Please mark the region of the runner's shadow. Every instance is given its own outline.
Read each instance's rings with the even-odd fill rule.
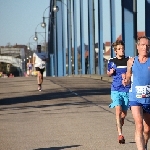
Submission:
[[[76,147],[82,146],[80,145],[74,145],[70,146],[57,147],[43,148],[33,149],[36,150],[59,150],[71,148]]]
[[[135,142],[128,142],[132,144],[135,143],[137,142]]]

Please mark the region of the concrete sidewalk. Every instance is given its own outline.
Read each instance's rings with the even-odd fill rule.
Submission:
[[[118,144],[114,109],[109,109],[108,106],[110,102],[110,83],[97,79],[81,77],[72,77],[52,78],[48,77],[44,78],[43,88],[42,92],[37,91],[36,78],[32,77],[24,78],[14,78],[0,79],[0,86],[1,84],[0,94],[0,150],[72,150],[137,150],[134,141],[134,125],[131,113],[129,110],[128,115],[125,121],[124,130],[124,135],[126,139],[126,144],[122,145]]]

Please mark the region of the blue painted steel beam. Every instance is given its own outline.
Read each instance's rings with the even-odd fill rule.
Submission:
[[[89,35],[89,68],[90,74],[95,74],[95,47],[94,40],[95,36],[94,31],[94,17],[93,19],[94,13],[93,14],[94,6],[94,1],[92,0],[88,0],[88,21],[89,33],[88,37]]]
[[[57,6],[59,7],[59,11],[57,13],[57,18],[56,16],[57,21],[56,26],[57,30],[56,34],[57,32],[57,39],[56,37],[57,41],[57,48],[56,46],[57,50],[57,76],[59,77],[63,76],[63,56],[62,49],[63,51],[62,44],[62,7],[61,7],[62,5],[60,1],[57,1]]]
[[[126,56],[133,56],[135,55],[134,44],[134,31],[133,16],[133,1],[129,0],[122,0],[122,31],[123,39],[125,42],[125,50]]]
[[[54,17],[53,28],[53,42],[54,56],[54,73],[56,77],[57,75],[57,53],[56,46],[57,48],[56,41],[57,43],[56,34],[56,15],[57,17],[56,13],[54,13]],[[54,0],[54,2],[53,6],[56,6],[56,0]]]
[[[77,43],[77,6],[76,2],[78,1],[74,0],[73,1],[73,19],[74,33],[74,74],[77,75],[78,73],[78,58]]]
[[[72,70],[71,57],[72,48],[72,44],[71,37],[72,39],[71,35],[71,31],[72,33],[71,28],[71,0],[67,0],[67,30],[68,28],[67,34],[68,48],[68,75],[71,75],[72,74]]]
[[[150,0],[145,0],[145,35],[149,37],[150,37]]]
[[[66,41],[64,40],[66,40],[65,25],[65,11],[64,10],[66,9],[66,5],[64,4],[64,0],[62,0],[62,43],[63,41],[62,45],[63,59],[63,63],[62,61],[63,65],[63,76],[66,76]]]
[[[136,48],[137,46],[136,47],[137,37],[137,0],[133,0],[133,22],[134,26],[133,24],[134,30],[133,28],[134,32],[133,34],[134,36],[134,52],[135,54],[133,55],[138,55],[138,52]]]
[[[116,27],[115,18],[116,20],[115,13],[115,1],[114,0],[110,0],[110,22],[111,26],[110,24],[111,32],[111,43],[115,42],[116,40]],[[115,56],[114,50],[113,49],[111,45],[111,58]]]
[[[53,68],[54,62],[54,58],[53,60],[54,56],[53,54],[50,54],[50,74],[51,72],[50,76],[54,76],[54,66]]]
[[[54,65],[53,67],[54,63],[52,64],[50,63],[54,61],[51,60],[51,54],[54,54],[53,47],[53,21],[54,15],[53,17],[54,13],[52,10],[53,6],[53,0],[50,0],[50,3],[49,16],[48,31],[48,48],[49,62],[47,64],[46,72],[47,76],[53,76],[54,74],[55,73],[50,71],[54,70]]]
[[[83,15],[84,17],[83,12],[83,6],[84,6],[83,2],[84,4],[83,0],[80,0],[80,44],[81,50],[80,48],[81,60],[81,70],[82,68],[81,73],[84,74],[85,74],[85,52],[84,37],[84,19]]]
[[[98,55],[98,63],[99,73],[100,75],[104,74],[104,70],[103,55],[103,5],[102,7],[103,0],[98,0],[98,44],[99,48]]]

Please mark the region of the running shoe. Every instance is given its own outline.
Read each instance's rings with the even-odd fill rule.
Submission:
[[[145,146],[145,150],[147,150],[147,143]]]
[[[120,135],[119,134],[118,139],[119,143],[121,144],[125,144],[125,141],[124,136]]]
[[[41,86],[38,86],[38,91],[41,91]]]

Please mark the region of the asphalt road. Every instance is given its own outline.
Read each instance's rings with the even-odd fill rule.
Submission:
[[[114,109],[111,109],[107,106],[111,103],[110,96],[110,83],[108,82],[97,79],[80,77],[64,77],[56,78],[48,77],[44,78],[43,88],[42,92],[37,91],[36,77],[22,77],[16,78],[0,78],[0,150],[129,150],[136,150],[134,139],[134,124],[130,110],[128,111],[128,115],[126,119],[123,132],[126,140],[126,144],[120,145],[117,140],[118,135],[116,130],[115,115]]]

